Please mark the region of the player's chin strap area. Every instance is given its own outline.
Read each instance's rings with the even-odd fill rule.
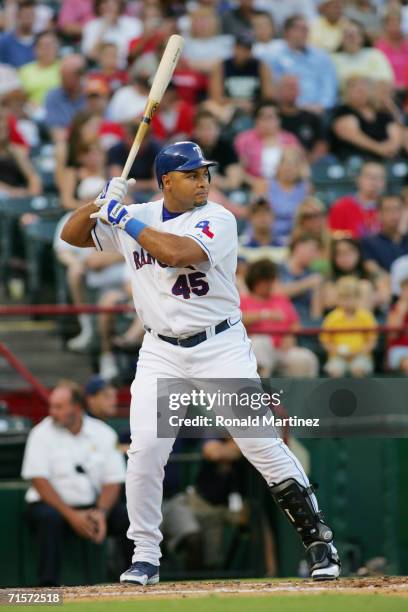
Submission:
[[[332,529],[326,524],[322,512],[315,510],[312,498],[314,491],[312,486],[304,487],[294,479],[288,479],[278,484],[270,487],[271,493],[277,505],[281,508],[300,536],[306,549],[306,557],[311,571],[329,566],[333,564],[341,565],[336,550],[332,544],[333,536]]]

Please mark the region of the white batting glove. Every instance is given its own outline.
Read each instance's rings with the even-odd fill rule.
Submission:
[[[94,201],[95,206],[101,207],[106,204],[113,200],[122,204],[127,194],[129,186],[134,185],[136,181],[132,178],[130,179],[126,179],[119,177],[114,177],[107,182],[102,191],[97,197]]]
[[[133,217],[128,214],[128,209],[117,201],[111,200],[110,202],[100,207],[98,211],[91,214],[90,218],[95,219],[99,219],[103,222],[113,227],[124,231],[135,240],[138,240],[139,234],[146,226],[146,224]]]
[[[127,208],[119,202],[115,200],[112,200],[100,207],[98,211],[90,215],[90,218],[99,219],[106,224],[117,227],[121,229],[125,229],[125,225],[131,218],[128,214]]]

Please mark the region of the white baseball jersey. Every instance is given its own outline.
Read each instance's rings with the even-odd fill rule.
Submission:
[[[237,259],[237,230],[235,218],[230,212],[220,205],[210,201],[205,205],[183,213],[173,218],[163,221],[163,200],[127,206],[130,214],[154,229],[190,238],[197,242],[208,256],[208,261],[182,268],[175,268],[158,261],[125,232],[98,221],[91,233],[97,250],[116,250],[124,255],[130,274],[135,308],[143,324],[159,334],[176,337],[192,335],[229,318],[233,321],[240,319],[239,298],[235,279]]]

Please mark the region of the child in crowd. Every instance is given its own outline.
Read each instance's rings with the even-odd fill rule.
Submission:
[[[317,359],[314,354],[306,348],[296,346],[296,338],[290,333],[300,329],[299,316],[289,298],[283,293],[277,277],[277,269],[275,264],[268,259],[261,259],[248,266],[245,280],[249,293],[241,296],[241,308],[243,315],[243,322],[252,341],[252,346],[258,362],[258,370],[261,376],[267,376],[276,371],[285,376],[300,377],[317,377],[318,367]]]
[[[320,335],[320,340],[325,350],[328,354],[328,359],[324,368],[330,377],[341,377],[348,373],[355,377],[367,376],[373,372],[373,364],[372,353],[378,340],[375,332],[376,320],[370,311],[360,306],[361,292],[358,279],[351,276],[346,276],[339,279],[336,284],[338,307],[329,313],[324,319],[322,327],[324,331]],[[360,330],[355,332],[349,331],[354,328]],[[330,331],[336,330],[338,333],[327,333]]]

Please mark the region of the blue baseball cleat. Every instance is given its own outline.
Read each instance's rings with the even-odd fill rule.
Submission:
[[[129,569],[122,573],[120,577],[120,582],[124,583],[146,585],[158,584],[159,580],[159,567],[147,562],[138,561],[131,564]]]

